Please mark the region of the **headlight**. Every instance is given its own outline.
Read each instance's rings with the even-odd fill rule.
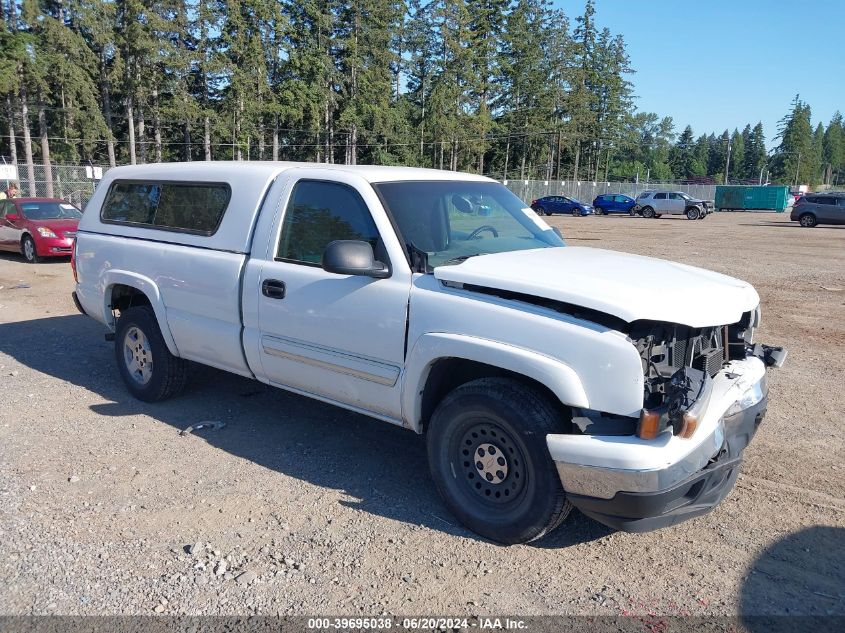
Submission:
[[[55,233],[50,229],[46,227],[38,227],[37,230],[39,234],[43,237],[48,238],[53,238],[57,237]]]

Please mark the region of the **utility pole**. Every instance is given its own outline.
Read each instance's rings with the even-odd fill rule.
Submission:
[[[728,185],[729,178],[728,180],[730,162],[731,148],[731,138],[732,137],[728,136],[726,163],[724,181],[724,185]]]

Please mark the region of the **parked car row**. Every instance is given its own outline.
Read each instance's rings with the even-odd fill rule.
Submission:
[[[665,191],[646,191],[639,194],[636,199],[620,194],[603,194],[596,197],[590,205],[573,198],[564,196],[548,196],[536,199],[531,202],[531,208],[540,215],[551,215],[555,213],[570,214],[574,216],[599,215],[618,213],[641,216],[647,218],[658,218],[665,214],[676,215],[684,215],[691,220],[703,219],[714,210],[710,202],[694,198],[685,193]]]

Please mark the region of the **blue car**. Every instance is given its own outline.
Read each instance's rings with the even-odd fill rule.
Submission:
[[[575,199],[563,196],[547,196],[532,201],[531,208],[540,215],[551,215],[557,213],[566,214],[570,214],[574,216],[582,216],[592,214],[593,210],[592,206],[581,202]]]
[[[636,204],[635,200],[629,196],[618,194],[603,194],[596,197],[593,201],[594,212],[598,215],[616,213],[631,214],[633,208]]]

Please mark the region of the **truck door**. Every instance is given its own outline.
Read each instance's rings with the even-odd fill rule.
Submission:
[[[404,363],[406,321],[412,274],[399,241],[371,185],[359,176],[334,170],[294,169],[283,173],[284,182],[264,257],[248,264],[244,284],[245,297],[257,297],[257,335],[254,340],[263,373],[260,377],[270,383],[358,408],[398,422],[401,417],[399,377]],[[390,268],[391,276],[385,279],[329,273],[320,266],[325,246],[335,240],[364,240],[372,245],[376,258]]]

